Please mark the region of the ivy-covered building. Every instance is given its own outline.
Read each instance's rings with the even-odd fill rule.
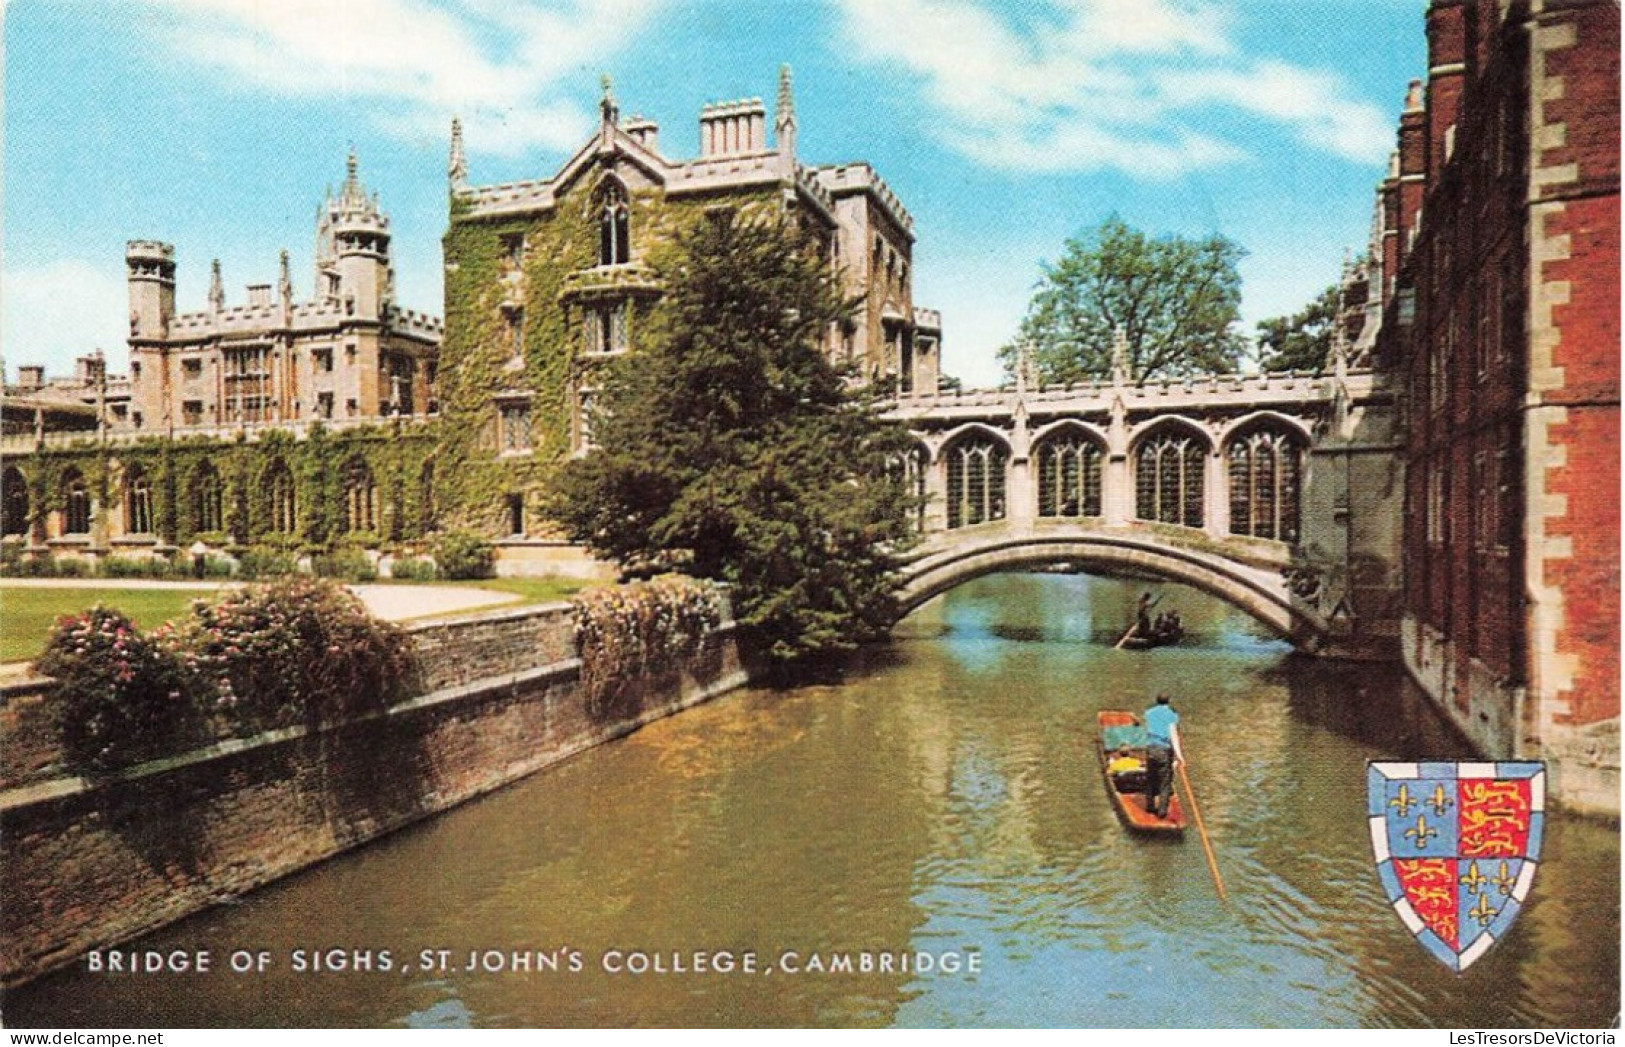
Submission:
[[[935,387],[939,372],[940,320],[935,312],[915,307],[911,287],[914,241],[913,218],[867,163],[815,166],[800,161],[789,70],[781,70],[772,142],[767,141],[767,112],[759,99],[707,105],[699,115],[700,156],[676,160],[663,152],[658,124],[639,116],[623,120],[606,78],[598,130],[550,178],[487,186],[470,186],[460,124],[453,122],[450,164],[450,221],[444,244],[446,323],[441,372],[443,495],[453,521],[499,538],[537,537],[546,529],[535,504],[557,464],[590,446],[592,409],[601,362],[638,349],[653,305],[661,297],[658,256],[677,228],[713,209],[772,208],[792,217],[814,236],[860,306],[848,321],[828,334],[828,353],[868,380],[893,380],[902,391]]]

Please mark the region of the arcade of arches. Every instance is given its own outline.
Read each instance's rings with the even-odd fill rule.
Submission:
[[[1012,470],[1016,457],[1008,437],[988,427],[971,424],[946,440],[934,458],[924,445],[917,446],[904,468],[915,494],[929,501],[934,486],[943,495],[937,525],[948,531],[1018,516],[1041,519],[1106,520],[1110,493],[1121,499],[1124,518],[1296,544],[1301,534],[1303,477],[1309,441],[1305,433],[1284,421],[1263,419],[1234,430],[1218,444],[1198,427],[1173,420],[1152,427],[1133,442],[1126,457],[1129,491],[1110,491],[1107,443],[1103,436],[1083,424],[1063,423],[1033,439],[1029,456],[1029,488],[1020,499],[1013,493]],[[930,528],[923,506],[918,520],[922,530]]]

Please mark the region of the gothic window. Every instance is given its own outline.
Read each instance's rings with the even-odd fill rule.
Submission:
[[[1102,515],[1102,449],[1098,443],[1078,431],[1068,431],[1045,439],[1039,444],[1036,454],[1038,465],[1038,516],[1055,518],[1098,517]]]
[[[153,529],[152,499],[150,482],[143,471],[138,467],[132,467],[125,479],[126,533],[133,534],[151,534]]]
[[[893,478],[902,485],[904,493],[911,503],[908,508],[910,526],[917,532],[923,532],[925,528],[925,518],[927,490],[927,474],[929,466],[929,454],[925,447],[916,444],[890,463],[890,471]]]
[[[623,301],[610,304],[602,304],[589,307],[583,311],[583,347],[585,352],[596,354],[616,353],[626,351],[630,346],[630,308],[628,302]]]
[[[269,495],[270,519],[269,524],[271,532],[279,534],[293,534],[296,528],[297,508],[296,486],[290,469],[282,459],[278,458],[270,463],[262,477],[262,482]]]
[[[344,485],[346,505],[346,529],[351,533],[375,530],[376,520],[376,488],[370,468],[359,458],[354,458],[345,466]]]
[[[91,507],[88,489],[82,476],[77,469],[70,468],[63,476],[64,504],[64,518],[63,533],[71,535],[88,534],[90,530],[91,514]]]
[[[508,327],[507,332],[507,341],[511,359],[522,362],[524,358],[524,309],[517,307],[505,308],[505,316]]]
[[[1288,433],[1268,428],[1258,428],[1237,436],[1230,442],[1227,454],[1230,489],[1230,533],[1296,543],[1300,537],[1303,448],[1301,442]]]
[[[912,336],[907,332],[902,332],[899,348],[900,355],[899,366],[899,393],[908,395],[914,391],[914,346]]]
[[[197,426],[202,424],[203,418],[203,404],[201,400],[187,400],[182,402],[182,421],[184,426]]]
[[[223,530],[222,488],[219,476],[212,464],[206,461],[199,464],[193,475],[190,489],[192,518],[195,530],[201,532],[214,532]]]
[[[26,481],[21,471],[14,467],[9,467],[0,476],[0,533],[7,536],[27,534],[30,505]]]
[[[524,499],[522,493],[509,493],[506,497],[506,504],[509,529],[509,533],[514,536],[523,536],[525,532],[524,507]]]
[[[1195,436],[1177,432],[1169,432],[1150,437],[1141,444],[1136,455],[1136,514],[1139,519],[1196,528],[1204,525],[1204,469],[1207,450],[1204,442]]]
[[[532,436],[529,407],[529,403],[509,403],[499,406],[500,437],[500,448],[502,454],[521,454],[530,452]]]
[[[1006,516],[1006,467],[1009,457],[1008,446],[990,435],[976,433],[959,438],[945,452],[948,468],[948,525],[949,529],[1002,519]]]
[[[1447,539],[1448,531],[1445,513],[1446,473],[1434,462],[1427,467],[1426,476],[1426,539],[1429,544],[1442,545]]]
[[[629,210],[626,189],[617,181],[612,179],[605,182],[600,194],[599,209],[599,265],[618,265],[630,262]]]

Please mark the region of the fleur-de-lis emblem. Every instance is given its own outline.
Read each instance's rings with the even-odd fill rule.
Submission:
[[[1467,874],[1460,878],[1459,882],[1468,888],[1469,892],[1476,895],[1481,893],[1483,884],[1491,882],[1489,878],[1482,876],[1476,861],[1470,864]],[[1503,862],[1503,872],[1506,866]]]
[[[1454,805],[1454,800],[1447,796],[1443,784],[1438,784],[1433,796],[1425,802],[1432,808],[1436,816],[1442,817],[1448,808]]]
[[[1517,879],[1510,874],[1508,862],[1504,860],[1499,863],[1499,874],[1491,879],[1501,895],[1510,895]]]
[[[1487,894],[1480,894],[1476,906],[1467,913],[1478,921],[1481,926],[1487,925],[1499,914],[1499,910],[1489,907]]]
[[[1407,783],[1402,783],[1395,798],[1389,801],[1388,806],[1396,808],[1399,818],[1408,818],[1409,810],[1416,805],[1416,801],[1410,796]]]
[[[1419,849],[1426,849],[1428,838],[1438,836],[1438,831],[1428,826],[1425,820],[1425,816],[1419,814],[1416,826],[1405,831],[1404,836],[1413,839]]]

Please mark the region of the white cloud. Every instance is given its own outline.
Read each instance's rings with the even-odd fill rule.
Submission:
[[[127,360],[126,338],[129,297],[120,265],[109,272],[108,266],[77,259],[65,259],[30,268],[6,269],[0,276],[0,345],[4,346],[6,371],[14,378],[18,365],[44,364],[52,377],[71,374],[75,358],[101,348],[112,372],[123,371]]]
[[[602,63],[645,25],[661,0],[554,0],[546,8],[511,0],[454,0],[438,4],[413,0],[147,0],[155,6],[147,27],[175,59],[219,71],[238,84],[294,97],[340,96],[363,107],[384,131],[406,137],[444,136],[452,114],[463,117],[471,149],[511,155],[534,147],[565,148],[578,144],[591,119],[579,102],[581,84],[570,82],[567,95],[558,93],[559,82],[583,65]]]
[[[944,136],[950,145],[988,167],[1052,172],[1118,169],[1135,176],[1166,177],[1247,157],[1245,145],[1219,136],[1208,118],[1225,110],[1279,123],[1310,147],[1363,163],[1380,162],[1392,145],[1392,124],[1376,106],[1350,97],[1345,83],[1333,73],[1242,55],[1234,43],[1228,14],[1199,0],[1049,0],[1048,4],[997,5],[991,0],[836,0],[856,55],[875,64],[898,66],[919,78],[925,95],[945,116]]]

